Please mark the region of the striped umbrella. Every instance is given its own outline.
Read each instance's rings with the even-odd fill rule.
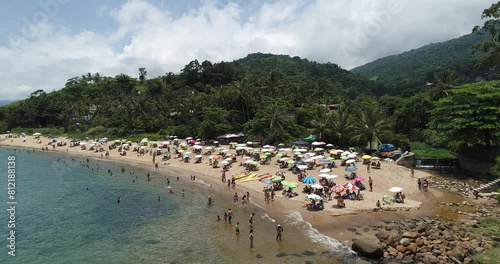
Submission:
[[[312,184],[316,183],[316,179],[314,179],[314,178],[310,176],[306,176],[306,177],[302,179],[302,182],[306,184]]]

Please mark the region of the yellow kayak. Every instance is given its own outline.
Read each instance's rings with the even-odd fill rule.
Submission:
[[[251,174],[247,174],[244,173],[237,175],[233,178],[235,178],[235,180],[237,180],[241,179],[250,175]]]
[[[241,182],[245,182],[255,180],[257,180],[257,178],[254,178],[258,175],[255,173],[251,173],[247,178],[241,181]]]

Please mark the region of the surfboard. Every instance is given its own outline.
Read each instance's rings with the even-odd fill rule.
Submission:
[[[240,182],[245,182],[255,180],[259,178],[256,178],[257,174],[255,173],[253,173],[247,177],[248,178],[243,180]]]
[[[251,174],[247,174],[244,173],[237,175],[233,178],[235,178],[235,180],[237,180],[241,179],[250,175]]]
[[[259,177],[259,181],[261,181],[265,179],[271,178],[274,176],[270,174],[267,175],[260,178]]]

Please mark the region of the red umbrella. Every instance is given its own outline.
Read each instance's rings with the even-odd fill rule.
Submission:
[[[344,191],[345,189],[345,187],[341,185],[337,185],[335,186],[330,190],[335,193],[340,193]]]

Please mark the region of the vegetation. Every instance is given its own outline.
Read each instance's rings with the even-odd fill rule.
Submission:
[[[485,54],[476,65],[482,68],[488,69],[498,64],[500,60],[500,40],[498,20],[500,17],[500,2],[496,2],[498,3],[493,3],[490,7],[484,10],[481,17],[483,19],[487,18],[482,27],[478,26],[474,26],[473,32],[488,33],[484,35],[488,35],[489,39],[486,41],[474,45],[474,49],[475,53],[480,54]]]
[[[412,142],[410,143],[411,151],[418,157],[425,158],[446,159],[455,159],[457,155],[449,150],[441,148],[436,148],[428,145],[428,144],[420,142]]]
[[[500,248],[495,248],[485,253],[480,254],[476,255],[473,257],[474,263],[483,264],[494,264],[498,263],[498,259],[500,258]]]
[[[434,86],[438,81],[435,77],[441,72],[449,69],[455,71],[458,76],[464,76],[461,80],[462,83],[474,81],[477,76],[483,76],[485,72],[474,68],[476,61],[481,58],[481,54],[477,53],[472,54],[472,46],[480,43],[488,39],[487,34],[482,35],[476,32],[458,38],[438,43],[434,43],[396,55],[388,56],[355,68],[350,71],[364,77],[374,79],[378,83],[384,85],[385,89],[381,91],[380,95],[387,93],[396,94],[402,94],[407,90],[404,88],[410,88],[414,91],[421,91]]]

